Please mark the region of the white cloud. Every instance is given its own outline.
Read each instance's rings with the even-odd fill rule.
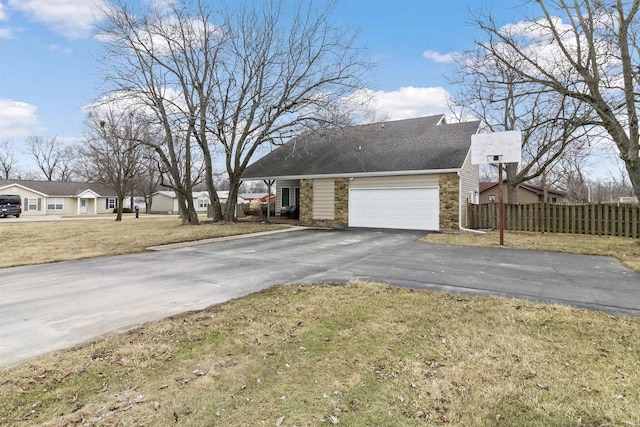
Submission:
[[[450,112],[447,102],[449,96],[446,90],[441,87],[416,87],[408,86],[391,92],[379,91],[370,91],[369,95],[373,98],[373,103],[372,108],[376,111],[376,116],[396,120],[439,114],[446,114]]]
[[[0,99],[0,140],[24,137],[35,133],[39,133],[42,129],[36,114],[37,109],[34,105],[9,99]]]
[[[442,54],[436,51],[430,50],[426,50],[428,51],[423,52],[422,56],[427,59],[429,59],[439,63],[449,63],[453,62],[453,54],[450,53]]]
[[[0,39],[8,39],[13,38],[13,32],[11,29],[7,28],[0,28]],[[5,21],[9,20],[8,19],[7,15],[4,9],[4,4],[0,2],[0,22]]]
[[[45,24],[51,27],[56,31],[71,39],[77,39],[89,36],[92,27],[98,17],[99,12],[106,5],[105,0],[9,0],[9,6],[24,13],[34,20]]]
[[[0,39],[10,39],[14,37],[14,34],[12,30],[8,28],[0,28]]]
[[[52,44],[47,47],[49,50],[61,53],[64,55],[69,56],[73,53],[72,49],[65,46],[60,45],[56,44]]]

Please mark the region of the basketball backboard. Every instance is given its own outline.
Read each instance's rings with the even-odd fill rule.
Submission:
[[[521,132],[517,130],[510,131],[477,134],[471,135],[471,164],[511,163],[519,163],[521,160]]]

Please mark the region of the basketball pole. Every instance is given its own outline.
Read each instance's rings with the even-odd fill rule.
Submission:
[[[503,191],[503,173],[502,162],[498,162],[499,172],[499,176],[498,183],[499,181],[498,189],[499,205],[498,207],[499,211],[499,242],[500,246],[504,246],[504,214]]]

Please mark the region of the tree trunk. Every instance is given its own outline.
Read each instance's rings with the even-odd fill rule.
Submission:
[[[118,195],[117,198],[117,206],[116,211],[117,213],[115,221],[122,221],[122,213],[124,201],[124,195]]]
[[[180,218],[181,216],[182,225],[195,225],[199,224],[199,220],[197,215],[193,201],[193,197],[190,196],[188,197],[180,191],[176,191],[176,196],[177,196]]]
[[[217,194],[217,190],[213,178],[213,169],[210,152],[209,153],[208,148],[204,154],[205,164],[206,183],[210,201],[212,213],[212,218],[215,223],[223,219],[223,215],[219,198]]]
[[[236,211],[237,199],[239,188],[241,183],[239,177],[235,174],[229,174],[229,193],[226,205],[225,213],[224,217],[225,221],[236,222]]]
[[[518,163],[508,163],[504,165],[506,172],[507,198],[506,203],[511,204],[517,204],[518,200],[517,189],[519,184],[517,174]]]
[[[145,195],[145,213],[147,214],[151,214],[152,204],[152,194],[150,193],[146,194]]]
[[[630,181],[636,197],[640,200],[640,162],[634,159],[635,160],[625,160],[625,166],[629,176]]]
[[[199,225],[199,219],[196,211],[195,206],[193,199],[193,197],[189,197],[187,198],[186,198],[188,209],[188,223],[191,225]]]

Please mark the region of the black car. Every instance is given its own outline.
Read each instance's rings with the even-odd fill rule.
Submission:
[[[0,195],[0,217],[6,217],[12,215],[18,218],[22,212],[22,204],[21,199],[19,195]]]

